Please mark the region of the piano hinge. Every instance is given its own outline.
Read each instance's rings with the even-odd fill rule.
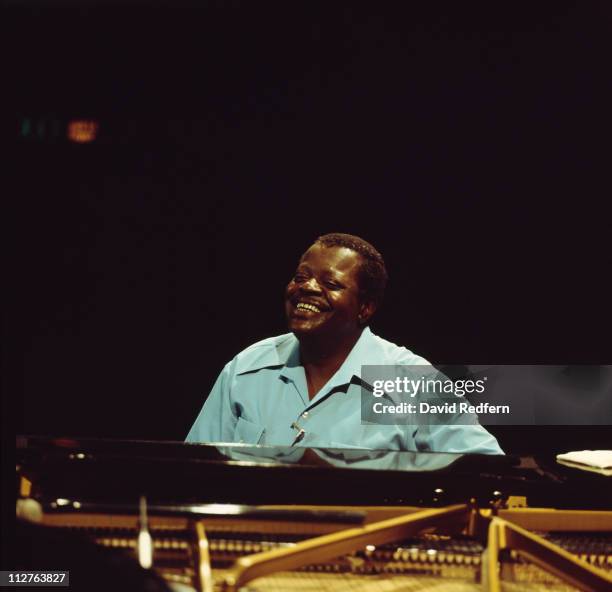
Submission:
[[[527,498],[526,496],[509,496],[507,500],[506,505],[508,509],[515,508],[524,508],[528,507]]]

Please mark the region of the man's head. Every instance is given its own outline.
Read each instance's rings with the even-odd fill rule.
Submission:
[[[388,275],[382,257],[374,247],[359,237],[340,233],[334,233],[320,236],[301,258],[296,271],[286,290],[286,311],[290,330],[299,336],[318,336],[343,337],[359,334],[381,303]]]

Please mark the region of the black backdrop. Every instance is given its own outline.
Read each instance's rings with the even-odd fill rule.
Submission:
[[[374,331],[438,363],[612,363],[609,341],[610,226],[604,203],[610,199],[612,9],[604,2],[473,3],[229,2],[4,3],[5,36],[9,48],[4,77],[9,100],[7,135],[11,149],[8,170],[17,182],[5,197],[17,216],[9,228],[8,299],[5,394],[17,407],[9,419],[18,433],[182,440],[223,364],[249,343],[284,331],[281,293],[300,254],[318,234],[333,231],[351,232],[370,240],[385,255],[391,279],[385,304],[373,324]],[[608,428],[557,432],[516,428],[501,435],[506,449],[545,445],[549,438],[568,446],[606,442]],[[48,131],[80,116],[101,122],[96,142],[80,146]]]

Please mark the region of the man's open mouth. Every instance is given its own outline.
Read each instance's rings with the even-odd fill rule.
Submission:
[[[313,304],[303,302],[299,302],[296,306],[295,308],[298,310],[306,311],[310,311],[316,313],[320,313],[321,309],[317,306]]]

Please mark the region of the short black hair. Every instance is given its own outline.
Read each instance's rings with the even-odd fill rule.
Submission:
[[[360,270],[360,289],[367,301],[373,301],[378,307],[382,301],[386,285],[388,280],[388,276],[384,260],[381,254],[370,243],[359,237],[350,234],[340,233],[328,233],[317,238],[314,244],[321,244],[327,247],[331,247],[335,246],[348,248],[356,252],[361,255],[364,261]]]

